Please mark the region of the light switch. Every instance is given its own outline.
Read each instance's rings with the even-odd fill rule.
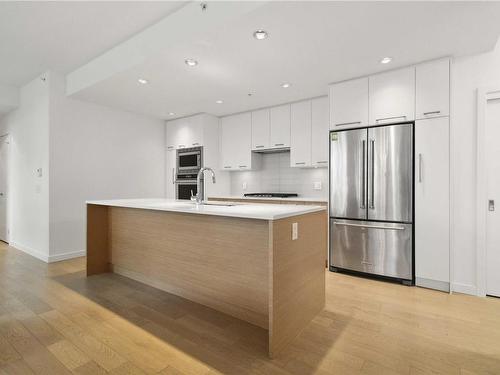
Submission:
[[[36,170],[37,176],[38,177],[42,177],[43,174],[42,169],[43,168],[39,168]]]
[[[247,189],[247,182],[243,182],[242,184],[242,188],[245,192]]]
[[[313,186],[314,190],[322,190],[322,183],[321,181],[317,181],[315,182],[314,182]]]
[[[292,240],[297,240],[298,238],[298,223],[292,223]]]

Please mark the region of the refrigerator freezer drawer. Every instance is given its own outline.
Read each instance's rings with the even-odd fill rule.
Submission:
[[[362,272],[410,280],[412,279],[412,224],[407,224],[344,220],[331,218],[330,223],[331,240],[330,245],[330,258],[333,266],[345,269]]]

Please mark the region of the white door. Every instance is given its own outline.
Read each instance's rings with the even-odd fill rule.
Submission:
[[[311,124],[312,122],[311,131],[312,129],[311,138],[311,165],[315,167],[328,167],[329,153],[329,104],[327,96],[322,98],[318,98],[311,101]]]
[[[449,197],[450,193],[449,186],[449,117],[441,117],[416,121],[415,129],[415,262],[416,283],[420,286],[449,291],[449,247],[450,224],[449,211]]]
[[[486,289],[486,294],[500,297],[500,229],[500,215],[498,211],[500,202],[500,144],[498,140],[500,139],[500,99],[488,100],[486,118],[486,148],[487,196],[488,201],[487,212],[487,233],[486,244],[487,248],[486,259],[487,274]]]
[[[270,148],[281,148],[290,146],[290,115],[290,104],[280,106],[271,108],[270,111]]]
[[[293,103],[291,106],[291,136],[290,159],[291,167],[311,167],[311,101],[305,101],[303,102]]]
[[[368,77],[352,80],[335,84],[330,87],[330,113],[331,119],[330,129],[334,130],[337,129],[357,127],[368,125]]]
[[[7,213],[7,188],[8,184],[7,180],[8,176],[8,148],[9,146],[7,136],[2,136],[4,137],[0,137],[0,240],[8,242],[8,236]]]
[[[269,148],[270,136],[270,109],[264,109],[260,110],[251,112],[251,124],[252,150],[261,150]]]

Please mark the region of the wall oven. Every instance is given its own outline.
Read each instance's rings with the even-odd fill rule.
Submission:
[[[190,172],[188,171],[199,170],[202,166],[202,147],[195,147],[191,148],[177,149],[177,173]]]
[[[188,180],[186,181],[177,181],[176,184],[176,199],[186,200],[190,200],[191,196],[195,196],[197,193],[197,185],[196,180],[192,181],[193,180]]]

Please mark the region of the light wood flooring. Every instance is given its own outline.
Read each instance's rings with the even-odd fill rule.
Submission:
[[[326,307],[278,359],[267,359],[266,331],[228,316],[117,275],[107,274],[85,278],[83,258],[48,265],[6,245],[0,245],[0,374],[141,374],[148,373],[171,374],[297,374],[500,374],[500,300],[445,293],[363,279],[327,272]]]

